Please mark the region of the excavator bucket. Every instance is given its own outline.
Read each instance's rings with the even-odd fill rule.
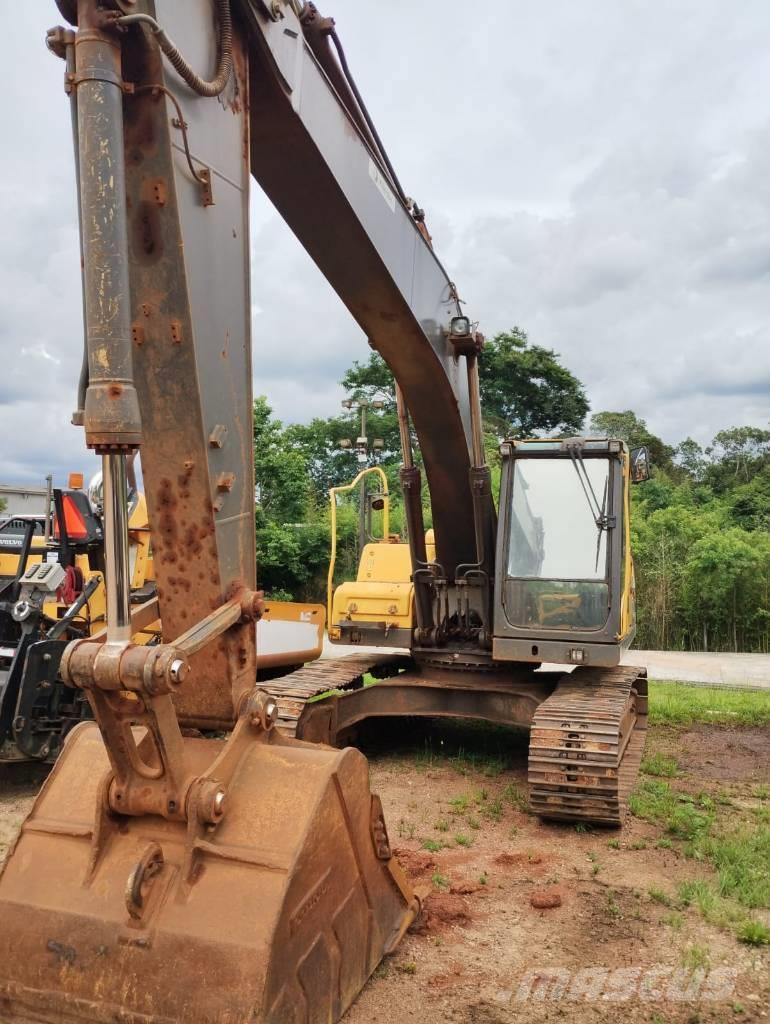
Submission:
[[[115,817],[103,807],[109,764],[98,727],[88,722],[74,730],[24,825],[0,875],[0,1020],[14,1022],[155,1024],[330,1023],[344,1014],[384,954],[395,946],[419,909],[390,850],[378,798],[369,792],[367,763],[361,753],[286,740],[275,730],[247,745],[228,788],[226,816],[203,836],[185,823],[152,816]],[[218,739],[184,738],[190,767],[203,770],[224,746]]]

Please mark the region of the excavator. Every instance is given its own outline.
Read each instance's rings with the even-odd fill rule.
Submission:
[[[633,580],[628,533],[629,484],[636,462],[618,440],[507,441],[499,522],[483,448],[477,365],[484,341],[462,310],[457,289],[433,250],[422,210],[404,192],[348,65],[334,21],[301,0],[56,0],[66,25],[50,30],[46,45],[62,61],[73,122],[79,203],[85,339],[76,421],[103,467],[106,628],[65,646],[59,670],[63,682],[84,692],[95,719],[72,729],[0,872],[0,1018],[16,1024],[87,1021],[132,1024],[313,1024],[338,1020],[419,914],[422,902],[393,856],[381,802],[369,789],[367,762],[356,748],[334,746],[357,720],[385,714],[448,714],[530,724],[534,808],[545,816],[616,823],[641,753],[646,711],[644,671],[618,666],[633,631]],[[392,371],[398,385],[410,559],[404,599],[367,618],[340,597],[330,633],[338,643],[405,646],[410,655],[357,653],[255,684],[256,630],[265,602],[256,587],[252,421],[248,198],[253,176]],[[158,594],[139,605],[130,606],[126,461],[140,447]],[[426,541],[414,434],[425,470],[434,532]],[[160,618],[161,643],[137,645],[132,636]],[[534,671],[546,659],[566,665],[559,674]],[[368,673],[382,678],[375,686],[357,686]],[[373,564],[370,592],[383,584]]]

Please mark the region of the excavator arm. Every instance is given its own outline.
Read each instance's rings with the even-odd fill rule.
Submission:
[[[124,87],[111,122],[114,153],[106,160],[80,129],[80,181],[99,174],[109,180],[116,162],[125,176],[125,213],[115,187],[114,210],[124,218],[128,264],[121,264],[122,241],[84,244],[90,375],[85,406],[86,439],[100,452],[140,443],[165,637],[178,636],[242,588],[255,588],[253,507],[251,315],[248,208],[249,176],[253,174],[393,372],[418,436],[430,492],[439,571],[453,580],[456,567],[477,560],[479,511],[471,494],[472,406],[465,361],[451,341],[450,326],[461,313],[455,287],[431,248],[397,180],[347,68],[333,24],[310,4],[199,0],[184,4],[158,0],[154,3],[115,5],[131,12],[114,30],[119,33]],[[174,697],[179,716],[188,727],[226,727],[255,676],[254,628],[246,622],[190,658],[190,678]],[[229,55],[232,71],[216,99],[202,98],[164,57],[158,42],[168,38],[194,67],[211,67]],[[95,235],[104,204],[86,188],[80,192],[86,234]],[[104,264],[113,267],[111,306],[102,305]],[[81,121],[90,83],[76,84]],[[488,488],[481,498],[486,523],[494,517]],[[216,25],[226,10],[231,23],[225,40]],[[127,396],[136,392],[136,410],[127,418]],[[409,534],[416,541],[421,532],[418,519]],[[255,353],[263,346],[276,340],[256,338]],[[77,52],[94,46],[82,39]],[[412,502],[419,507],[419,480]],[[122,132],[114,127],[122,112]]]
[[[68,1020],[203,1024],[337,1020],[419,912],[420,903],[393,857],[379,800],[370,793],[364,756],[288,739],[276,729],[277,701],[255,685],[255,620],[263,610],[256,587],[252,421],[248,196],[252,169],[370,337],[396,369],[407,402],[441,404],[439,419],[414,421],[430,456],[430,491],[441,503],[441,554],[452,567],[474,546],[468,481],[453,466],[469,467],[468,394],[444,332],[458,312],[457,296],[406,208],[375,138],[362,130],[309,45],[295,4],[159,0],[59,0],[58,7],[76,29],[52,29],[47,45],[66,61],[65,82],[76,130],[86,349],[76,420],[103,462],[107,630],[68,645],[60,663],[63,681],[85,691],[96,721],[75,727],[0,872],[0,1013],[13,1023]],[[141,447],[158,598],[132,610],[127,589],[126,459]],[[131,635],[160,616],[162,643],[136,646]],[[227,739],[198,732],[233,728]],[[208,81],[195,71],[215,68]]]

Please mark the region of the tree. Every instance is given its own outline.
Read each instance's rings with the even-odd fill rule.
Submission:
[[[677,466],[684,470],[691,479],[696,482],[702,482],[708,463],[703,448],[693,439],[689,437],[676,446],[674,460]]]
[[[766,465],[770,464],[770,431],[755,427],[745,426],[731,428],[721,431],[715,436],[712,446],[705,451],[711,458],[708,476],[711,483],[721,493],[737,482],[746,483]]]
[[[529,344],[527,333],[516,326],[509,331],[498,334],[486,343],[479,361],[480,387],[483,415],[499,437],[508,436],[526,437],[541,434],[576,434],[580,432],[589,408],[583,385],[559,360],[559,355],[551,350]]]
[[[253,403],[253,427],[257,520],[257,524],[261,525],[270,520],[278,522],[298,522],[304,518],[309,498],[307,457],[288,437],[281,422],[273,417],[271,409],[265,396],[258,396]]]
[[[753,477],[749,483],[736,487],[728,497],[728,501],[732,517],[736,524],[747,530],[756,531],[770,531],[770,466],[766,466]]]
[[[631,447],[648,446],[653,467],[668,470],[674,469],[673,458],[675,450],[649,431],[645,420],[639,417],[631,409],[621,412],[604,411],[596,413],[591,417],[590,430],[592,434],[623,440]]]
[[[753,581],[761,565],[761,555],[752,543],[751,537],[742,530],[735,528],[729,530],[712,533],[695,542],[689,552],[685,566],[686,584],[692,608],[696,609],[702,632],[702,650],[728,648],[739,651],[739,628],[746,621]]]

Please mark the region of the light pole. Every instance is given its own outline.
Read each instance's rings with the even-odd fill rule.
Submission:
[[[381,399],[348,398],[342,401],[342,406],[349,410],[359,409],[360,415],[360,432],[355,442],[355,448],[358,462],[361,467],[368,465],[370,456],[369,441],[366,432],[367,412],[370,408],[378,410],[383,409],[386,403]],[[363,477],[360,484],[359,517],[359,559],[367,539],[367,477]],[[381,451],[385,445],[381,438],[375,438],[372,442],[372,452]],[[347,451],[354,447],[352,439],[346,437],[339,442],[341,447]]]

